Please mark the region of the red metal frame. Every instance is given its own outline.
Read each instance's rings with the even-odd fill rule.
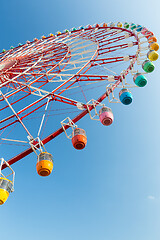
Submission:
[[[5,59],[4,62],[10,59],[12,59],[17,52],[25,53],[29,51],[34,53],[19,61],[15,66],[0,72],[0,81],[2,82],[1,87],[6,87],[15,88],[14,92],[7,95],[6,98],[10,99],[13,95],[22,91],[26,93],[26,95],[11,103],[12,105],[31,95],[35,91],[31,88],[35,83],[39,83],[38,88],[40,89],[51,80],[55,78],[55,76],[48,80],[47,73],[53,72],[57,74],[61,72],[60,63],[64,62],[63,70],[71,58],[71,54],[67,44],[58,43],[57,40],[65,38],[69,35],[66,33],[59,36],[56,40],[55,37],[50,37],[36,42],[29,45],[26,44],[22,47],[18,47],[13,50],[9,50],[9,54],[3,55],[1,59]],[[48,97],[51,97],[50,101],[57,101],[75,106],[77,105],[77,101],[68,98],[61,95],[64,92],[77,82],[101,81],[106,80],[108,76],[104,75],[87,75],[87,71],[92,67],[96,65],[101,65],[125,60],[123,56],[104,58],[99,58],[100,56],[109,52],[114,52],[120,49],[127,48],[128,44],[120,44],[113,46],[109,46],[112,42],[112,44],[124,39],[126,32],[130,36],[134,36],[136,40],[132,45],[138,45],[139,41],[138,37],[130,30],[124,29],[120,29],[116,27],[111,28],[109,27],[100,27],[98,32],[94,32],[95,28],[73,31],[69,37],[77,36],[97,43],[97,49],[91,59],[74,75],[55,89],[49,94],[41,98],[17,112],[17,114],[21,120],[37,110],[46,104]],[[122,79],[128,74],[136,60],[137,55],[132,55],[128,57],[133,60],[126,71],[124,76],[115,76],[116,83],[112,86],[112,91],[121,83]],[[8,162],[10,165],[20,160],[32,152],[32,148],[28,148],[27,150],[12,158]],[[43,51],[43,57],[53,51],[54,51],[54,55],[46,60],[45,63],[37,65],[36,70],[31,67],[29,69],[30,64],[35,64],[42,56]],[[43,144],[45,144],[63,132],[63,128],[59,129],[42,140]],[[0,124],[13,119],[13,121],[0,128],[1,130],[17,122],[18,120],[14,120],[15,116],[14,113],[6,118],[0,121]],[[71,120],[75,123],[87,114],[88,110],[87,109]],[[109,91],[105,92],[101,97],[97,99],[97,102],[102,102],[111,92],[110,88]],[[28,73],[35,79],[29,83],[26,76],[26,75],[22,73],[29,68]],[[34,106],[34,110],[27,113],[24,112],[27,110]],[[117,36],[117,30],[121,30],[121,36]],[[41,49],[41,51],[35,54],[35,49]],[[3,76],[7,76],[8,80],[4,81]],[[8,107],[7,105],[0,109],[0,111]],[[105,31],[108,29],[113,29],[112,32]],[[41,102],[43,103],[39,106],[35,105]],[[90,106],[90,112],[94,107]],[[4,101],[1,96],[0,101]],[[64,127],[68,129],[69,125]],[[85,103],[83,108],[86,108]],[[6,167],[4,164],[3,169]],[[66,87],[62,90],[65,85]],[[55,92],[59,91],[58,94]],[[45,100],[44,103],[41,101]],[[44,41],[44,44],[41,42]],[[17,80],[21,79],[21,81]]]

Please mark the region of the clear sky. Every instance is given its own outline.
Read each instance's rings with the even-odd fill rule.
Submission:
[[[15,192],[11,194],[6,204],[0,207],[0,239],[11,240],[40,240],[44,239],[65,240],[160,240],[160,234],[160,129],[159,125],[160,121],[159,95],[160,83],[160,60],[155,63],[156,69],[148,78],[148,83],[145,88],[134,90],[134,102],[129,106],[125,106],[118,104],[113,105],[115,120],[113,125],[108,128],[103,127],[99,122],[91,121],[88,116],[80,122],[87,131],[88,143],[86,149],[82,151],[77,151],[72,148],[70,143],[63,135],[46,145],[48,151],[53,153],[54,159],[54,170],[51,176],[47,178],[42,178],[37,175],[35,170],[36,160],[34,153],[12,166],[16,172]],[[0,49],[8,49],[11,45],[15,46],[21,42],[45,35],[66,29],[94,23],[125,21],[138,23],[150,29],[159,39],[160,31],[160,16],[159,11],[160,5],[158,0],[153,0],[149,3],[143,0],[128,1],[84,0],[79,1],[67,0],[30,0],[26,1],[14,0],[1,1],[1,11],[0,16],[1,28]],[[9,147],[1,147],[0,151],[5,159],[5,152],[9,152]]]

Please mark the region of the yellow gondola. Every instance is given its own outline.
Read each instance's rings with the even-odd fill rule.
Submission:
[[[158,59],[159,55],[156,51],[152,50],[150,50],[147,55],[148,59],[151,61],[156,61]]]
[[[12,191],[13,187],[13,182],[7,179],[8,178],[0,177],[0,205],[4,204],[8,198],[11,191]]]
[[[6,162],[2,157],[0,160],[0,205],[2,205],[6,202],[8,198],[10,193],[14,191],[14,183],[15,173],[11,167],[8,162]],[[5,176],[2,172],[2,169],[4,163],[9,170],[10,168],[11,173],[9,173],[9,174]]]
[[[118,27],[122,28],[123,24],[120,22],[117,23],[117,27]]]

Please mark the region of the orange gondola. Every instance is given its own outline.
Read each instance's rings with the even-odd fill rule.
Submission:
[[[38,155],[36,167],[37,171],[37,173],[41,176],[49,176],[51,173],[53,169],[53,158],[51,154],[46,152],[42,152]]]

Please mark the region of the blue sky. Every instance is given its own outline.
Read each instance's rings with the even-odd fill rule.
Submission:
[[[145,88],[134,90],[134,101],[129,107],[114,103],[111,107],[114,111],[115,120],[113,125],[108,128],[103,127],[99,122],[91,121],[88,116],[81,120],[81,126],[86,129],[88,140],[87,148],[82,151],[77,151],[72,148],[71,144],[63,134],[46,145],[49,152],[53,152],[54,160],[54,172],[47,178],[40,178],[35,171],[36,160],[33,154],[13,165],[16,175],[15,192],[11,194],[6,204],[0,207],[0,230],[1,238],[17,240],[40,240],[44,239],[63,240],[118,240],[143,240],[160,240],[159,228],[160,224],[160,160],[159,143],[160,129],[159,125],[160,119],[159,99],[160,79],[159,60],[155,63],[156,69],[148,78],[148,83]],[[159,38],[159,1],[153,1],[150,5],[145,0],[132,2],[120,1],[70,1],[53,1],[49,0],[43,1],[32,0],[24,1],[17,0],[13,1],[8,1],[1,2],[1,12],[0,16],[1,28],[0,49],[8,49],[11,45],[15,46],[19,43],[57,31],[94,23],[124,21],[139,23],[147,27]],[[4,158],[9,150],[1,146],[0,151]]]

